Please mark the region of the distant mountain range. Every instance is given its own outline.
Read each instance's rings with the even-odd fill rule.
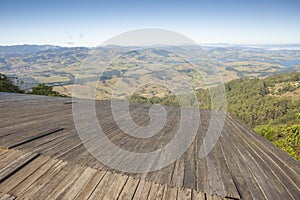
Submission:
[[[9,77],[14,77],[17,83],[21,83],[20,88],[27,90],[39,83],[44,83],[55,86],[56,90],[68,94],[72,88],[76,75],[80,70],[81,65],[85,58],[89,56],[90,50],[94,50],[107,59],[115,52],[126,52],[130,48],[122,46],[111,45],[94,48],[80,47],[64,47],[48,45],[17,45],[15,46],[0,46],[0,72],[5,74]],[[189,61],[196,63],[201,61],[201,58],[197,57],[197,51],[204,51],[211,58],[212,58],[222,77],[225,83],[239,77],[262,77],[282,73],[295,72],[300,70],[300,45],[296,44],[286,45],[242,45],[220,44],[204,44],[200,46],[185,46],[189,53],[194,59]],[[156,60],[156,62],[161,63],[168,60],[167,64],[171,66],[178,66],[178,71],[188,77],[193,78],[193,70],[189,69],[186,64],[179,63],[177,58],[166,53],[165,48],[168,51],[177,50],[182,47],[172,46],[166,47],[159,45],[160,46],[142,47],[136,49],[148,49],[148,51],[140,52],[133,52],[131,60],[117,60],[112,63],[111,71],[104,73],[106,75],[100,80],[105,81],[107,85],[102,87],[103,95],[109,92],[109,84],[113,83],[131,68],[141,62],[145,62],[151,63],[151,59]],[[94,81],[86,77],[96,74],[93,68],[95,63],[90,63],[88,68],[85,68],[85,80]],[[209,68],[203,68],[199,70],[206,74],[211,73]],[[132,76],[128,82],[137,80]],[[161,72],[158,72],[153,74],[161,76]],[[138,67],[145,69],[143,66]]]
[[[0,55],[17,55],[35,53],[51,49],[54,50],[54,49],[71,48],[78,48],[76,47],[68,47],[53,45],[38,45],[25,44],[21,45],[0,45]],[[300,51],[300,44],[238,44],[218,43],[214,43],[212,44],[199,44],[199,46],[204,47],[209,47],[213,48],[218,47],[236,47],[253,48],[272,49],[293,49],[291,50],[299,49]],[[122,48],[122,46],[114,45],[108,45],[104,47],[117,48]],[[165,46],[163,45],[157,45],[155,46],[161,47]],[[85,47],[88,48],[95,48],[93,47]]]
[[[51,49],[57,49],[62,48],[62,47],[50,45],[29,45],[25,44],[27,45],[23,45],[5,46],[0,46],[0,55],[21,55],[35,53]]]

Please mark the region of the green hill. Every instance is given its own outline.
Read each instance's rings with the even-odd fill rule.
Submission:
[[[228,106],[227,110],[231,113],[245,122],[252,127],[256,131],[292,156],[300,162],[300,91],[300,87],[299,83],[300,79],[300,73],[289,74],[272,76],[262,79],[240,79],[231,81],[226,84],[226,89]]]
[[[227,99],[227,105],[226,110],[238,118],[242,120],[256,131],[288,153],[295,158],[300,161],[300,121],[299,117],[300,109],[300,73],[292,73],[288,74],[283,74],[261,78],[243,78],[233,80],[225,84],[225,88]],[[148,99],[137,95],[133,95],[130,100],[135,102],[148,103],[155,103],[167,105],[178,105],[178,103],[175,96],[170,96],[163,98],[156,98]],[[197,94],[200,104],[200,108],[206,109],[210,109],[210,96],[208,90],[199,90]]]

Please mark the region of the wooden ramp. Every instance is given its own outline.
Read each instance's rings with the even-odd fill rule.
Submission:
[[[194,141],[187,151],[177,160],[168,166],[160,170],[142,174],[134,174],[119,172],[104,165],[93,157],[86,149],[78,136],[73,122],[72,109],[72,99],[4,93],[0,93],[0,145],[8,149],[0,154],[0,198],[58,199],[148,199],[214,199],[218,198],[239,199],[300,199],[300,163],[295,160],[240,122],[228,115],[221,135],[213,150],[203,159],[199,159],[199,150],[208,127],[211,113],[205,110],[201,111],[201,120],[197,135]],[[166,107],[168,117],[165,125],[160,133],[145,141],[130,137],[118,128],[113,119],[110,108],[110,102],[98,101],[96,107],[98,120],[107,137],[114,143],[124,149],[137,152],[149,152],[167,144],[174,135],[180,119],[180,109],[176,107]],[[130,109],[133,120],[140,125],[147,125],[149,121],[149,105],[130,104]],[[85,138],[89,141],[94,138]]]

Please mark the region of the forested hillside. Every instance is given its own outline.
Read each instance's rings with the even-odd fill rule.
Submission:
[[[300,73],[293,73],[289,74],[281,74],[261,79],[257,78],[245,78],[233,80],[225,84],[225,88],[227,99],[227,111],[243,121],[259,133],[295,158],[300,161],[300,88]],[[168,105],[178,105],[175,95],[163,98],[146,99],[146,98],[133,95],[130,100],[135,102],[148,103],[158,103]],[[199,98],[200,108],[210,109],[210,96],[208,90],[202,90],[197,92],[198,100]]]
[[[249,125],[256,131],[292,156],[300,162],[300,87],[299,83],[300,79],[300,73],[292,73],[294,74],[278,75],[269,77],[262,79],[237,79],[225,84],[227,97],[227,111],[241,119]]]

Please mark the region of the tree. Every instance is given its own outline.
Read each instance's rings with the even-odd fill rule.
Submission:
[[[29,93],[32,94],[40,95],[53,96],[61,96],[58,92],[54,91],[53,92],[53,87],[51,86],[46,85],[45,83],[40,83],[42,84],[38,84],[35,88],[34,86]]]
[[[255,128],[254,129],[254,130],[270,141],[273,141],[275,139],[275,135],[276,129],[268,125],[261,125],[263,126],[259,126]]]
[[[5,75],[0,73],[0,92],[11,92],[18,93],[22,93],[25,91],[23,91],[16,85],[6,76]]]
[[[296,116],[299,121],[300,119],[300,113],[297,113]]]

